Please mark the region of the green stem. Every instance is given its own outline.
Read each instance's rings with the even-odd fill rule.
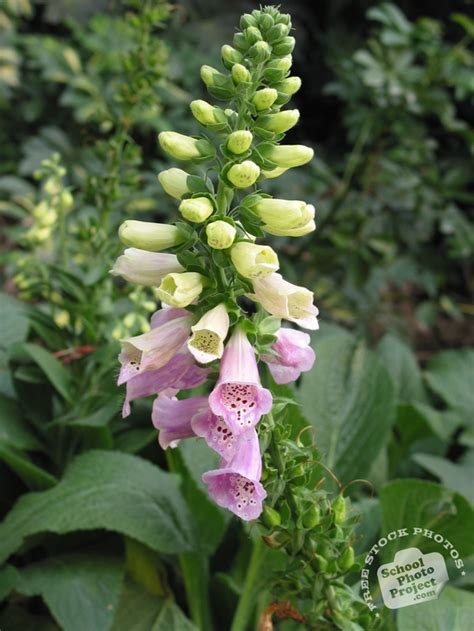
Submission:
[[[195,553],[185,553],[178,556],[180,566],[183,578],[188,606],[191,619],[200,631],[212,631],[213,627],[212,618],[209,601],[209,574],[208,559],[203,554]],[[179,456],[174,453],[170,448],[165,451],[169,470],[178,473],[182,472],[179,462]]]
[[[244,631],[247,629],[249,620],[251,616],[257,594],[255,592],[256,583],[259,575],[260,566],[264,557],[266,550],[260,537],[254,545],[251,557],[248,565],[248,569],[244,584],[242,593],[235,613],[230,631]]]

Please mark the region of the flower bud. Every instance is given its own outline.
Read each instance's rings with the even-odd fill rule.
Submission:
[[[232,247],[231,252],[231,259],[238,273],[248,279],[262,278],[279,269],[279,262],[277,256],[272,247],[245,242],[239,242]]]
[[[229,318],[225,304],[220,304],[215,307],[203,315],[195,325],[191,327],[192,335],[187,345],[189,350],[196,360],[201,363],[208,363],[222,357],[224,350],[224,342],[228,332],[229,326]]]
[[[314,528],[319,524],[320,520],[320,511],[318,506],[312,506],[303,516],[302,522],[304,527],[310,529]]]
[[[233,132],[228,136],[227,143],[227,149],[233,153],[239,155],[246,152],[250,147],[252,143],[253,137],[251,132],[247,130],[239,130],[234,132]]]
[[[210,199],[206,197],[198,197],[196,198],[189,198],[184,200],[180,203],[179,210],[184,218],[195,223],[201,223],[211,216],[214,211],[214,207]]]
[[[278,93],[275,89],[271,88],[262,88],[264,89],[257,90],[252,100],[257,110],[260,111],[270,108],[278,97]]]
[[[272,17],[272,16],[267,13],[261,13],[258,22],[259,26],[264,30],[268,30],[269,29],[274,25],[274,21]]]
[[[70,210],[73,206],[74,205],[74,201],[73,197],[71,193],[68,189],[63,189],[65,190],[61,191],[60,198],[60,203],[63,210],[66,211]]]
[[[279,56],[284,56],[289,54],[293,51],[296,42],[294,37],[290,36],[286,36],[280,41],[275,44],[272,51],[274,55]]]
[[[284,94],[288,96],[292,96],[301,88],[302,82],[300,78],[296,76],[292,76],[285,79],[277,84],[276,88],[279,92]]]
[[[267,505],[265,505],[263,509],[262,519],[265,525],[270,528],[281,525],[281,515],[273,508]]]
[[[270,132],[278,134],[287,132],[290,129],[295,126],[299,119],[300,115],[299,110],[295,109],[293,110],[286,110],[273,114],[260,117],[257,121],[257,126],[262,128]]]
[[[263,41],[258,41],[252,46],[248,52],[249,57],[256,63],[260,63],[270,58],[271,54],[271,47],[267,42]]]
[[[210,125],[225,122],[226,119],[224,113],[220,109],[215,107],[203,100],[195,100],[191,102],[190,107],[193,114],[197,121],[203,125]]]
[[[200,71],[200,75],[202,80],[207,87],[218,87],[225,85],[228,81],[228,76],[220,72],[216,69],[212,67],[207,65],[202,65]]]
[[[176,226],[165,224],[132,220],[126,220],[121,225],[118,232],[119,238],[125,245],[136,248],[153,252],[157,252],[177,245],[183,242],[185,237],[180,232]]]
[[[159,133],[159,142],[163,150],[175,158],[181,160],[190,160],[212,155],[213,151],[212,145],[206,140],[202,139],[197,139],[175,132],[169,131]]]
[[[345,499],[342,495],[338,495],[334,501],[332,505],[334,516],[334,520],[335,524],[340,525],[344,523],[346,518],[346,504]]]
[[[236,164],[231,167],[228,172],[227,175],[228,180],[237,188],[244,188],[254,185],[260,174],[260,168],[253,162],[249,160],[245,160],[240,164]]]
[[[347,548],[346,548],[337,561],[339,568],[343,570],[347,570],[351,568],[354,564],[355,559],[354,550],[351,545]]]
[[[277,42],[288,35],[289,31],[290,30],[288,26],[280,23],[273,26],[268,32],[266,36],[267,41],[273,44]],[[278,54],[277,52],[273,54]]]
[[[228,249],[232,244],[236,235],[236,228],[224,220],[218,220],[207,225],[206,232],[209,246],[214,249]]]
[[[245,31],[245,36],[249,44],[253,44],[263,39],[262,35],[260,31],[257,27],[253,26],[249,26]]]
[[[228,69],[231,69],[233,65],[237,63],[241,63],[243,58],[241,53],[231,46],[229,45],[224,45],[221,49],[221,55],[224,66]]]
[[[185,272],[181,273],[172,273],[165,276],[156,292],[157,297],[164,303],[180,308],[184,308],[193,302],[200,294],[204,288],[205,277],[198,273],[192,272]]]
[[[185,271],[179,263],[176,256],[172,254],[151,252],[134,248],[127,248],[122,255],[118,257],[110,273],[115,276],[120,276],[130,282],[142,285],[149,286],[159,285],[164,277],[169,273]]]
[[[288,168],[301,166],[309,162],[314,157],[314,152],[312,148],[302,145],[278,145],[276,146],[271,146],[262,150],[263,156],[274,163],[279,167]]]
[[[190,190],[187,183],[190,176],[187,172],[178,168],[171,168],[158,173],[158,179],[162,187],[166,193],[176,199],[181,199],[183,195],[188,194]]]
[[[237,85],[243,82],[249,82],[251,77],[249,70],[243,65],[237,62],[232,68],[231,72],[233,81]]]
[[[268,179],[272,179],[278,177],[284,173],[289,169],[287,168],[277,167],[271,170],[263,170],[261,171],[261,175]]]
[[[240,27],[242,30],[246,29],[250,27],[256,27],[257,25],[257,20],[252,15],[248,14],[243,14],[240,19]]]
[[[253,212],[255,212],[265,224],[277,229],[285,229],[298,228],[305,225],[309,221],[314,218],[315,211],[313,206],[302,201],[296,200],[288,200],[268,198],[260,198],[252,207]]]
[[[249,44],[244,34],[245,33],[238,32],[234,34],[233,39],[233,43],[235,47],[236,48],[243,53],[248,50]]]

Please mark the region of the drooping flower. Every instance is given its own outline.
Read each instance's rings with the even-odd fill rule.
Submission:
[[[192,389],[204,383],[208,377],[210,370],[205,368],[201,368],[194,364],[194,358],[187,350],[182,349],[163,366],[156,370],[148,371],[141,373],[126,382],[126,396],[122,410],[122,416],[125,417],[130,414],[130,403],[136,399],[146,397],[166,391],[172,390],[176,393],[181,390]]]
[[[262,512],[262,503],[266,496],[266,492],[260,482],[261,470],[261,457],[257,433],[253,429],[250,440],[241,443],[236,455],[230,462],[222,461],[219,469],[209,471],[203,474],[202,479],[208,488],[209,495],[218,505],[231,511],[245,521],[256,519]]]
[[[192,303],[197,298],[204,288],[205,277],[199,273],[193,272],[184,272],[182,273],[171,273],[164,277],[156,293],[162,302],[177,307],[185,307]]]
[[[231,461],[234,457],[242,444],[250,439],[252,434],[253,429],[236,436],[227,425],[222,417],[216,416],[208,406],[207,410],[203,410],[194,416],[191,422],[192,429],[197,436],[204,438],[208,446],[215,451],[227,462]]]
[[[164,450],[168,447],[176,447],[180,440],[195,436],[191,423],[193,417],[208,408],[207,397],[191,397],[187,399],[180,400],[163,394],[158,396],[153,405],[152,416],[152,422],[155,428],[160,430],[159,437],[159,444]]]
[[[255,354],[252,346],[241,328],[237,325],[225,349],[221,362],[219,378],[209,398],[209,405],[216,416],[222,416],[225,422],[234,434],[238,435],[255,426],[263,414],[267,414],[270,410],[272,405],[272,397],[270,391],[261,386]]]
[[[147,333],[121,340],[122,350],[119,356],[121,367],[118,381],[118,385],[125,383],[137,375],[146,371],[157,370],[165,365],[181,348],[188,337],[193,320],[193,315],[182,315],[182,309],[163,309],[152,322],[152,329]]]
[[[188,349],[199,363],[208,363],[217,359],[221,358],[224,351],[224,341],[227,335],[229,327],[229,318],[225,304],[220,304],[215,307],[203,315],[199,321],[191,327],[192,332],[192,336],[188,342]]]
[[[275,316],[294,322],[300,326],[312,330],[320,328],[316,317],[319,312],[313,302],[314,293],[303,287],[294,285],[283,279],[280,274],[274,273],[262,279],[255,279],[253,282],[255,293],[248,296],[259,303],[270,313]]]
[[[170,273],[183,271],[183,267],[180,265],[176,256],[172,254],[152,252],[147,251],[136,248],[127,248],[122,255],[117,258],[110,273],[115,276],[120,276],[130,282],[148,286],[159,285],[164,276]]]
[[[272,349],[277,354],[262,355],[262,360],[267,363],[273,378],[277,384],[287,384],[299,378],[301,372],[309,371],[313,366],[315,359],[315,353],[310,344],[310,336],[303,332],[288,328],[281,328],[276,333],[277,341],[272,345]]]
[[[231,252],[231,259],[238,273],[245,277],[250,279],[261,278],[278,270],[279,266],[278,258],[272,247],[245,242],[239,242],[232,247]]]

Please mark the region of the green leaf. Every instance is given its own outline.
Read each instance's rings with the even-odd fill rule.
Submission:
[[[42,347],[35,344],[28,343],[21,346],[22,350],[27,352],[31,358],[41,369],[47,377],[55,389],[69,402],[73,401],[71,390],[70,377],[69,373],[59,361],[50,353]]]
[[[472,411],[474,407],[474,390],[473,386],[474,364],[474,349],[444,351],[438,354],[429,362],[425,376],[430,388],[443,399],[447,405],[461,411],[467,419],[472,419]]]
[[[440,479],[444,486],[457,492],[467,498],[470,502],[474,504],[473,469],[471,464],[455,464],[444,458],[426,454],[415,454],[412,459],[436,477]]]
[[[426,401],[426,396],[423,385],[421,371],[420,371],[415,357],[408,345],[395,335],[388,334],[384,336],[377,349],[379,356],[390,374],[395,385],[397,398],[407,402],[418,401]]]
[[[0,443],[0,460],[6,463],[31,490],[40,490],[49,489],[57,483],[57,479],[52,475],[32,462],[27,454],[5,444]]]
[[[179,482],[176,476],[166,473],[144,460],[128,454],[103,451],[91,451],[77,457],[68,468],[63,478],[57,486],[45,492],[28,494],[21,497],[0,526],[0,559],[5,559],[19,548],[25,538],[34,534],[45,532],[64,534],[80,530],[104,529],[122,533],[138,540],[155,550],[172,554],[193,550],[194,539],[191,527],[191,519],[179,489]]]
[[[15,588],[19,580],[19,574],[17,570],[14,566],[8,564],[0,568],[0,602]]]
[[[77,553],[53,557],[28,566],[22,569],[17,591],[30,596],[41,595],[57,622],[64,631],[108,631],[111,627],[121,591],[124,570],[122,560],[102,555]]]
[[[30,450],[42,450],[42,446],[27,423],[23,420],[20,409],[17,403],[13,400],[0,395],[0,444],[6,444],[19,449]]]
[[[472,627],[472,618],[474,610],[474,594],[466,591],[447,586],[442,592],[438,599],[432,601],[403,608],[398,612],[397,627],[399,631],[466,631]]]
[[[409,532],[414,528],[425,528],[438,533],[450,541],[462,557],[467,556],[474,551],[474,542],[471,535],[474,530],[474,511],[465,498],[454,492],[446,489],[442,486],[432,482],[410,479],[396,480],[388,484],[380,493],[380,499],[382,514],[382,524],[381,533],[386,534],[399,528],[407,528]],[[416,547],[421,547],[424,553],[432,551],[439,551],[440,545],[432,540],[420,535],[411,535],[403,538],[403,548]],[[383,548],[385,558],[393,558],[395,553],[400,547],[400,541],[395,540]]]
[[[300,396],[305,416],[313,423],[318,439],[318,447],[322,453],[325,462],[344,483],[367,475],[381,448],[386,444],[395,416],[395,392],[391,379],[378,357],[348,334],[328,335],[316,345],[317,360],[313,371],[303,374]]]
[[[14,343],[23,342],[27,336],[29,328],[29,323],[22,303],[7,294],[0,293],[0,320],[2,324],[2,333],[0,341],[0,347],[7,348]]]

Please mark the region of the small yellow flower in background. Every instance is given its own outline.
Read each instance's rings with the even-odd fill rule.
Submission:
[[[60,310],[54,314],[53,319],[57,327],[62,329],[67,328],[70,324],[71,320],[69,312],[68,312],[64,310]]]

